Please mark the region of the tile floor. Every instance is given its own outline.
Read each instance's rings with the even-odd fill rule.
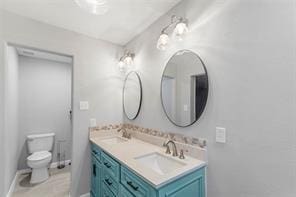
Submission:
[[[30,174],[24,174],[19,176],[12,197],[69,197],[70,179],[70,166],[67,166],[63,169],[50,169],[50,178],[46,181],[42,183],[38,184],[31,185],[29,182],[30,178]]]

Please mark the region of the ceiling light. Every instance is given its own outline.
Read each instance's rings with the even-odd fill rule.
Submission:
[[[75,0],[76,3],[83,9],[90,13],[97,15],[103,15],[107,13],[109,9],[108,5],[106,0]]]
[[[169,30],[173,31],[173,35],[179,40],[182,40],[184,35],[189,31],[188,28],[188,20],[182,17],[180,17],[173,15],[171,18],[171,23],[162,29],[161,34],[158,40],[157,44],[157,48],[160,50],[164,50],[166,49],[170,39],[168,34]]]
[[[166,50],[168,44],[170,39],[169,38],[168,34],[164,33],[162,33],[159,38],[157,44],[157,48],[160,50]]]

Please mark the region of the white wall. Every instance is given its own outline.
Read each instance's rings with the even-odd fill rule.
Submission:
[[[1,11],[0,12],[0,158],[4,158],[4,113],[4,47],[2,31],[3,29],[3,19]],[[3,196],[4,194],[4,162],[0,162],[0,196]],[[0,7],[1,5],[2,4],[0,0]]]
[[[62,144],[64,149],[66,152],[66,160],[71,159],[71,142],[72,138],[71,131],[71,122],[69,116],[69,112],[71,108],[71,76],[72,64],[59,62],[36,58],[20,56],[19,61],[19,140],[19,146],[21,150],[21,154],[18,161],[18,169],[24,169],[28,168],[26,160],[28,154],[26,140],[26,135],[53,132],[56,134],[55,139],[55,143],[53,153],[53,162],[57,162],[57,146],[59,140],[66,140],[66,142]]]
[[[296,79],[295,75],[296,49],[296,8],[294,0],[189,0],[185,0],[165,16],[128,44],[128,48],[136,53],[135,64],[141,76],[143,87],[143,99],[142,108],[138,117],[133,123],[166,131],[178,132],[187,135],[206,138],[208,142],[209,165],[208,170],[208,197],[294,197],[296,193],[296,159],[296,140],[295,129],[296,105]],[[170,123],[166,117],[161,105],[160,94],[160,84],[162,72],[168,59],[179,49],[190,49],[199,54],[208,70],[210,90],[206,108],[200,119],[192,126],[185,128],[179,128]],[[188,17],[191,31],[182,43],[172,42],[170,48],[164,52],[156,50],[157,39],[162,28],[169,23],[172,13]],[[227,128],[227,144],[218,144],[214,142],[216,125]]]
[[[5,174],[5,182],[4,184],[5,188],[5,192],[8,192],[8,190],[17,170],[17,162],[19,154],[18,153],[18,81],[19,71],[18,56],[17,52],[15,48],[7,45],[6,52],[6,56],[5,77],[4,75],[5,84],[4,101],[5,119],[4,147],[5,152],[4,156]]]
[[[121,99],[123,79],[117,68],[117,61],[121,52],[122,47],[106,42],[94,39],[38,22],[3,11],[4,23],[3,32],[5,41],[9,42],[42,49],[75,56],[74,57],[74,71],[73,75],[74,79],[74,94],[73,103],[74,107],[73,128],[73,143],[71,196],[76,197],[89,191],[90,157],[88,134],[89,118],[96,118],[98,124],[118,123],[122,122],[122,103]],[[79,100],[87,100],[90,104],[90,111],[79,111]]]

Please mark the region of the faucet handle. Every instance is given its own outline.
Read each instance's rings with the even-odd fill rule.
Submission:
[[[128,139],[131,139],[131,133],[128,133],[127,136]]]
[[[180,154],[179,158],[181,159],[185,159],[184,151],[187,152],[189,151],[187,150],[180,149],[182,150],[180,150]]]

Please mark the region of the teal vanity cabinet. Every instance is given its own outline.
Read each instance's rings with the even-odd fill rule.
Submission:
[[[96,197],[205,197],[205,168],[203,167],[192,172],[180,178],[161,187],[156,189],[144,180],[129,169],[113,158],[105,152],[100,150],[100,148],[94,144],[92,144],[92,166],[91,189],[91,196]]]

